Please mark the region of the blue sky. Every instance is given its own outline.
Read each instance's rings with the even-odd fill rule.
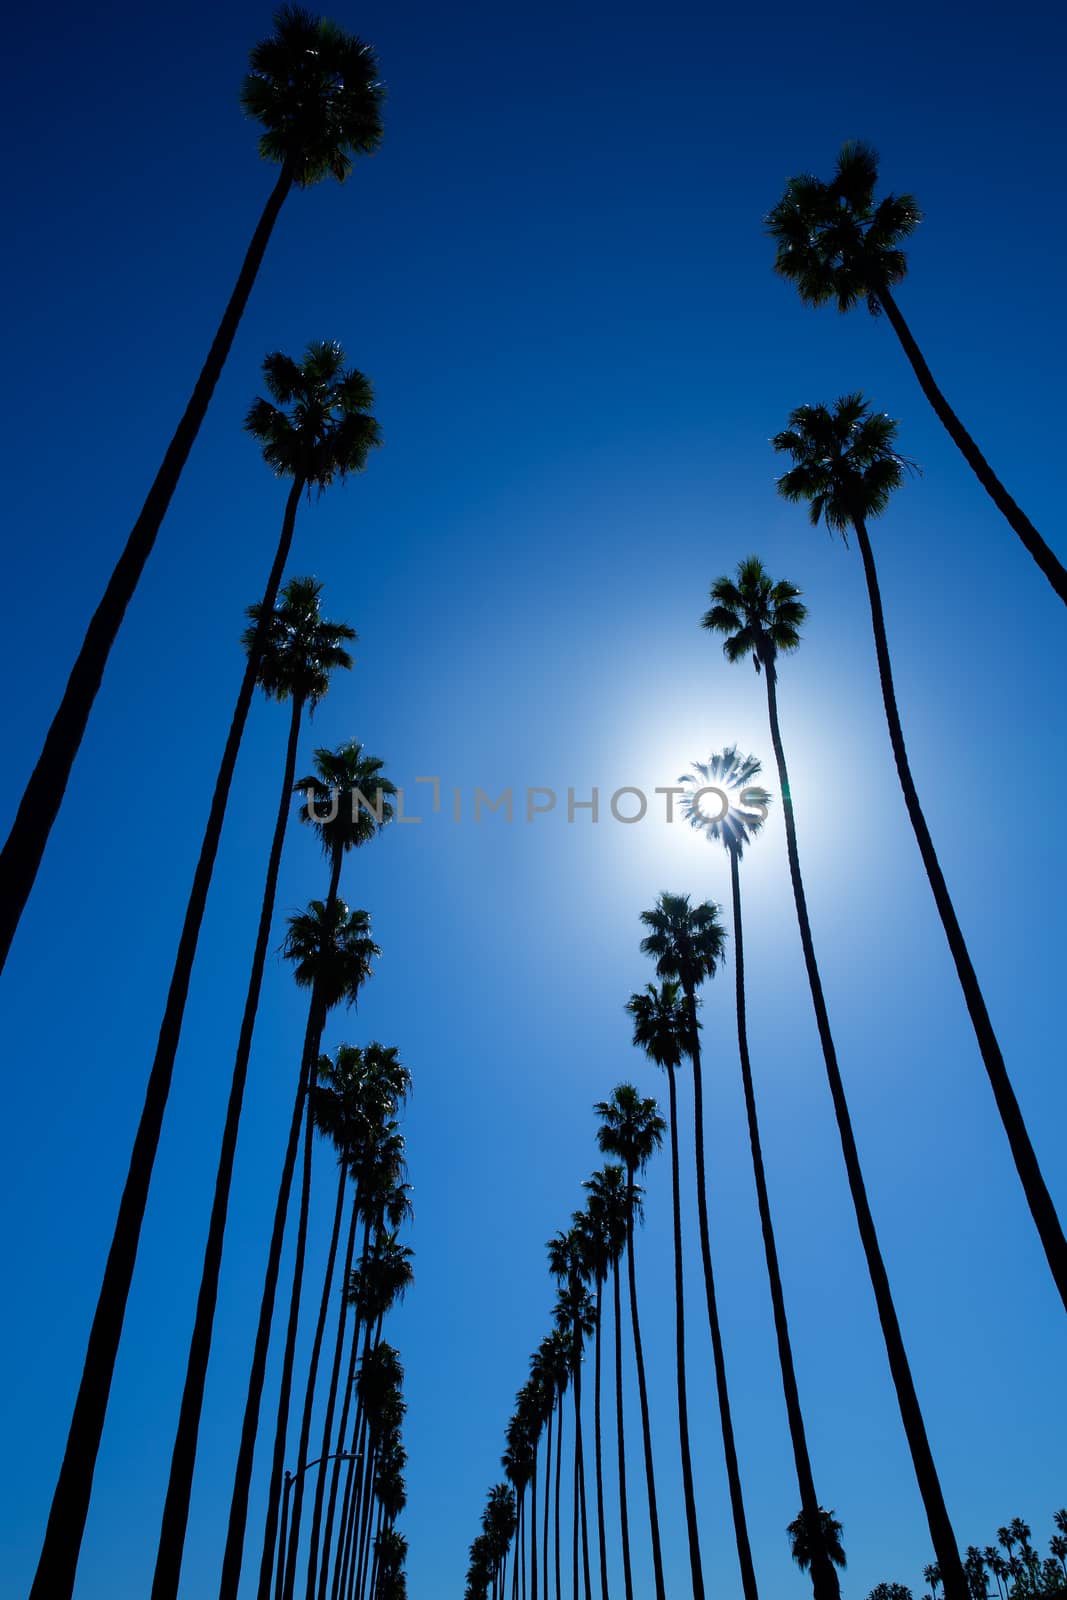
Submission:
[[[761,684],[698,629],[709,581],[752,551],[803,587],[811,612],[803,649],[782,671],[781,705],[816,940],[865,1168],[942,1479],[961,1541],[982,1544],[1019,1513],[1044,1537],[1066,1494],[1062,1315],[1018,1189],[897,790],[881,711],[859,559],[775,497],[769,439],[793,406],[863,386],[924,468],[874,531],[905,726],[928,817],[1049,1182],[1067,1206],[1062,1160],[1063,609],[939,430],[887,326],[805,310],[773,274],[759,220],[793,170],[827,170],[842,138],[863,136],[882,148],[885,186],[915,190],[927,213],[899,301],[948,393],[1023,506],[1063,553],[1057,456],[1062,353],[1061,22],[1048,7],[760,8],[425,5],[337,12],[378,48],[389,91],[387,140],[343,191],[329,185],[288,201],[228,367],[116,650],[3,987],[8,1092],[4,1486],[4,1597],[26,1593],[56,1471],[210,788],[240,670],[241,609],[259,594],[284,498],[239,428],[265,351],[335,337],[375,383],[386,444],[360,480],[301,512],[292,571],[322,578],[328,611],[360,630],[356,669],[321,706],[304,747],[359,736],[400,782],[435,773],[449,789],[653,787],[730,741],[770,759]],[[726,858],[676,824],[567,821],[561,809],[530,824],[440,816],[389,832],[345,869],[349,899],[369,909],[385,955],[356,1015],[332,1019],[326,1039],[396,1043],[416,1080],[408,1127],[418,1284],[390,1328],[407,1368],[412,1600],[457,1594],[513,1397],[551,1313],[543,1243],[568,1216],[596,1159],[591,1105],[623,1077],[662,1088],[630,1047],[623,1003],[652,973],[638,953],[638,914],[664,888],[726,898]],[[5,805],[12,812],[84,626],[181,408],[270,181],[235,101],[247,46],[270,26],[265,8],[191,4],[178,11],[118,5],[14,18],[7,207],[15,244],[9,263]],[[918,1575],[929,1553],[847,1197],[792,915],[778,812],[744,864],[753,1061],[818,1491],[845,1523],[850,1595]],[[77,1591],[86,1600],[143,1596],[151,1569],[223,1110],[284,743],[285,712],[255,707],[208,913],[105,1436]],[[744,1129],[728,974],[705,997],[712,1221],[730,1378],[757,1565],[766,1595],[803,1594],[782,1530],[796,1508]],[[182,1593],[212,1593],[303,1003],[274,959],[259,1017]],[[667,1158],[652,1169],[640,1257],[671,1591],[687,1582],[673,1403]],[[693,1251],[690,1399],[709,1589],[738,1587]],[[282,871],[281,909],[322,893],[322,860],[294,827]],[[314,1262],[322,1260],[332,1174],[321,1164]]]

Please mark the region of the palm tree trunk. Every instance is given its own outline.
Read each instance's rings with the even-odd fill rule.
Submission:
[[[537,1487],[537,1465],[538,1441],[535,1438],[530,1482],[531,1490],[530,1525],[528,1531],[528,1540],[530,1556],[530,1600],[538,1600],[537,1538],[538,1530],[536,1485]]]
[[[759,1600],[744,1503],[733,1426],[711,1254],[706,1184],[701,1050],[697,1028],[695,993],[687,987],[686,994],[691,1040],[690,1052],[694,1082],[694,1111],[698,1221],[708,1321],[713,1351],[713,1360],[722,1437],[737,1551],[745,1600]]]
[[[867,528],[862,518],[856,518],[855,525],[866,578],[883,700],[896,767],[908,814],[954,962],[966,1005],[1022,1186],[1062,1302],[1067,1310],[1067,1241],[1034,1151],[953,905],[919,799],[909,763],[896,698],[876,566]]]
[[[676,1371],[681,1459],[692,1585],[694,1597],[704,1597],[704,1588],[692,1468],[687,1397],[684,1296],[676,1073],[673,1066],[667,1066],[669,1105],[673,1216],[676,1339]]]
[[[546,1432],[547,1437],[545,1471],[542,1550],[543,1560],[543,1584],[545,1600],[549,1598],[549,1533],[553,1414],[550,1409],[547,1421]]]
[[[564,1402],[562,1389],[558,1397],[554,1502],[554,1540],[555,1590],[556,1600],[561,1600],[561,1473],[563,1453],[563,1432]]]
[[[886,288],[879,292],[878,299],[899,339],[929,403],[988,494],[1040,568],[1061,600],[1067,603],[1067,571],[1001,482],[939,388],[891,292]]]
[[[738,853],[730,848],[734,936],[737,1026],[740,1062],[759,1211],[768,1275],[784,1395],[805,1525],[808,1530],[814,1600],[839,1600],[840,1592],[838,1577],[826,1550],[801,1408],[770,1208],[748,1045],[745,994],[744,953]]]
[[[38,760],[26,786],[10,833],[0,855],[0,972],[32,889],[117,634],[139,581],[226,360],[280,209],[292,184],[292,174],[284,165],[254,232],[230,298],[190,398],[140,512],[89,625]],[[71,1546],[70,1561],[76,1560],[79,1540],[72,1525],[63,1535]],[[58,1564],[48,1572],[50,1581],[67,1582]],[[62,1590],[45,1585],[41,1593],[58,1600]]]
[[[578,1543],[580,1526],[581,1534],[583,1589],[585,1600],[591,1600],[591,1580],[589,1560],[582,1409],[580,1331],[576,1325],[574,1331],[575,1347],[578,1352],[574,1367],[573,1386],[575,1421],[574,1498],[574,1567],[573,1584],[575,1600],[578,1600]]]
[[[603,1280],[598,1274],[596,1282],[594,1366],[594,1441],[598,1542],[601,1600],[609,1600],[608,1590],[603,1477],[601,1395],[602,1379],[602,1302]]]
[[[176,1600],[179,1584],[221,1268],[224,1238],[237,1142],[253,1036],[273,916],[281,857],[292,797],[303,702],[294,697],[277,817],[269,856],[258,927],[227,1107],[193,1330],[157,1550],[151,1600]]]
[[[332,1285],[344,1211],[345,1190],[348,1178],[348,1162],[343,1157],[339,1165],[338,1189],[322,1292],[309,1362],[297,1456],[298,1465],[308,1460],[313,1407],[323,1340],[328,1317]],[[293,1600],[297,1558],[302,1517],[303,1486],[306,1476],[302,1473],[294,1489],[289,1543],[282,1600]],[[317,1474],[320,1488],[324,1481],[324,1469]],[[317,1497],[321,1508],[321,1492]],[[315,1120],[309,1114],[308,1122]],[[307,1175],[310,1184],[310,1171]]]
[[[614,1359],[615,1376],[616,1420],[620,1513],[620,1529],[623,1565],[625,1600],[634,1600],[630,1549],[626,1476],[622,1366],[622,1333],[619,1259],[616,1254],[613,1263]]]
[[[52,1502],[30,1600],[68,1600],[72,1593],[111,1385],[175,1060],[196,950],[240,745],[255,686],[265,632],[262,621],[248,658],[217,776],[182,928],[155,1053],[91,1329],[63,1459]],[[302,481],[296,479],[287,498],[280,539],[261,605],[263,620],[273,611],[293,536]]]
[[[356,1360],[358,1356],[362,1321],[360,1307],[356,1304],[353,1308],[353,1328],[341,1415],[336,1438],[336,1452],[343,1452],[349,1412],[354,1385]],[[331,1542],[341,1467],[339,1454],[333,1465],[325,1526],[322,1538],[323,1555],[319,1579],[318,1600],[326,1600]],[[343,1499],[338,1551],[334,1561],[335,1572],[340,1561],[347,1523],[348,1498],[355,1463],[350,1460],[346,1474],[346,1486]],[[366,1259],[369,1240],[370,1220],[368,1215],[365,1219],[362,1241],[361,1259]],[[354,1428],[350,1452],[353,1457],[356,1451],[356,1430]],[[361,1208],[361,1198],[357,1192],[356,1211]],[[336,1581],[332,1598],[336,1600]]]
[[[631,1318],[641,1413],[646,1480],[655,1586],[657,1600],[666,1600],[665,1592],[656,1489],[655,1484],[646,1378],[637,1302],[633,1226],[634,1190],[633,1172],[628,1170],[627,1245],[627,1264]]]
[[[358,1185],[354,1197],[342,1273],[340,1300],[337,1329],[323,1429],[321,1453],[325,1459],[329,1454],[344,1345],[344,1336],[347,1318],[347,1287],[353,1264],[356,1235],[361,1205],[360,1191]],[[320,1540],[326,1477],[325,1468],[317,1481],[313,1508],[308,1565],[306,1600],[314,1600],[320,1557]],[[334,1487],[337,1478],[333,1470],[340,1467],[339,1457],[330,1465]],[[326,1529],[326,1541],[322,1549],[327,1549],[332,1525],[332,1514]],[[323,1578],[321,1593],[325,1590],[325,1560],[323,1560]],[[340,1431],[342,1438],[346,1420],[343,1416]],[[339,1442],[335,1448],[342,1452],[343,1445]]]
[[[276,1584],[275,1588],[276,1596],[280,1596],[283,1577],[284,1552],[287,1546],[289,1499],[292,1482],[292,1475],[286,1471],[283,1489]]]
[[[941,1571],[946,1600],[968,1600],[968,1588],[958,1548],[936,1470],[868,1200],[818,968],[802,880],[790,788],[777,711],[775,666],[772,660],[765,664],[769,719],[782,796],[790,873],[805,964],[849,1185],[903,1423],[937,1561]]]

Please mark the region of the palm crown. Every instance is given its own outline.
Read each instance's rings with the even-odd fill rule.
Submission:
[[[365,754],[361,743],[352,741],[333,751],[322,747],[314,752],[314,772],[298,781],[293,792],[305,794],[305,802],[300,811],[300,820],[314,827],[328,860],[366,843],[393,818],[394,809],[388,797],[396,794],[395,786],[383,774],[384,763],[379,759]]]
[[[370,47],[332,22],[288,4],[275,13],[273,34],[253,47],[241,93],[243,110],[264,125],[258,148],[263,158],[286,166],[299,186],[308,187],[329,175],[343,182],[352,169],[351,154],[372,154],[382,138],[381,110],[384,97],[375,56]]]
[[[710,755],[706,763],[694,763],[691,771],[680,776],[678,782],[687,788],[682,800],[683,813],[692,827],[741,857],[744,847],[761,831],[764,820],[758,808],[769,806],[771,793],[752,783],[762,772],[761,762],[752,755],[742,756],[735,745]],[[725,796],[729,807],[723,815],[720,803],[715,814],[709,814],[702,805],[701,790],[717,789]]]
[[[577,1215],[586,1233],[586,1252],[595,1279],[602,1281],[611,1265],[618,1260],[625,1246],[629,1205],[625,1168],[615,1163],[606,1163],[603,1168],[582,1184],[588,1196],[585,1212]],[[639,1186],[634,1186],[632,1193],[632,1208],[639,1216],[641,1209],[642,1191]]]
[[[724,576],[712,582],[710,594],[713,603],[701,620],[706,630],[724,634],[723,653],[732,664],[751,654],[756,671],[767,670],[774,673],[777,653],[795,650],[800,644],[800,630],[807,616],[807,609],[800,599],[801,590],[787,581],[773,582],[757,557],[751,556],[738,563],[735,580]]]
[[[833,300],[843,313],[864,299],[873,315],[881,310],[879,295],[904,278],[908,266],[901,245],[923,217],[913,196],[891,194],[876,202],[874,191],[878,176],[879,155],[867,144],[849,140],[840,152],[834,177],[828,184],[809,174],[790,178],[783,197],[766,218],[768,231],[776,243],[775,271],[795,284],[804,302],[816,306]]]
[[[820,1506],[818,1512],[823,1542],[828,1558],[838,1567],[845,1568],[847,1564],[842,1542],[843,1526],[833,1513]],[[802,1510],[787,1528],[793,1559],[801,1570],[807,1570],[811,1564],[812,1550],[808,1527],[804,1512]]]
[[[261,620],[267,615],[256,679],[268,698],[297,700],[313,709],[327,692],[331,673],[338,670],[350,670],[354,659],[343,646],[356,640],[356,632],[346,625],[322,620],[320,609],[322,585],[311,578],[291,579],[283,588],[277,605],[267,614],[260,602],[247,609],[251,624],[241,640],[249,654],[255,646]]]
[[[359,990],[372,974],[372,961],[382,953],[370,937],[370,914],[363,910],[350,911],[344,900],[336,899],[331,906],[319,901],[311,901],[306,912],[291,915],[283,950],[286,957],[293,962],[296,982],[302,987],[314,988],[327,1011],[344,1001],[354,1005]]]
[[[258,397],[248,411],[244,427],[260,442],[264,459],[275,473],[325,490],[330,484],[364,468],[370,450],[381,443],[380,428],[370,412],[374,394],[369,380],[355,369],[344,369],[345,353],[337,342],[310,342],[300,362],[278,351],[267,355],[261,367],[270,399]]]
[[[628,1176],[641,1171],[662,1143],[667,1126],[654,1098],[642,1096],[634,1084],[624,1083],[616,1087],[608,1101],[595,1103],[594,1110],[603,1121],[597,1132],[598,1147],[603,1154],[615,1156],[623,1163]]]
[[[790,413],[788,429],[772,438],[774,450],[791,455],[795,464],[776,481],[779,493],[792,502],[807,501],[812,525],[824,520],[828,528],[844,535],[854,522],[881,514],[913,465],[894,448],[899,424],[885,414],[874,414],[860,392],[840,397],[832,406],[804,405]]]
[[[640,920],[649,931],[640,946],[641,952],[656,961],[656,971],[660,977],[678,981],[688,997],[713,974],[722,961],[726,934],[719,920],[719,907],[709,900],[691,907],[689,896],[663,893],[652,910],[642,912]]]
[[[672,1070],[678,1068],[685,1053],[689,1030],[688,1014],[679,983],[666,980],[658,987],[649,983],[643,991],[632,995],[625,1007],[633,1022],[633,1043],[644,1050],[651,1060],[659,1066]]]

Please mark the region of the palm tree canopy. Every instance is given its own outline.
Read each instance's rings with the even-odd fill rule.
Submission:
[[[393,817],[394,809],[391,800],[397,789],[384,775],[384,763],[378,758],[365,754],[360,742],[352,741],[333,751],[322,747],[314,752],[314,772],[298,781],[293,792],[305,794],[305,803],[300,809],[300,820],[315,828],[327,859],[369,842]]]
[[[688,895],[661,893],[653,909],[641,913],[640,922],[649,931],[640,944],[641,953],[655,960],[658,976],[679,982],[687,995],[691,995],[704,981],[712,976],[723,959],[726,933],[719,919],[719,908],[714,902],[706,901],[692,907]]]
[[[374,1246],[350,1273],[346,1286],[346,1295],[349,1303],[356,1307],[361,1318],[373,1322],[383,1315],[398,1301],[402,1301],[414,1278],[412,1249],[400,1243],[396,1233],[392,1232],[376,1242]]]
[[[595,1278],[601,1282],[607,1275],[608,1270],[619,1258],[626,1245],[628,1202],[626,1174],[624,1167],[615,1163],[606,1163],[603,1168],[582,1184],[588,1195],[586,1211],[576,1215],[576,1223],[580,1215],[586,1235],[587,1255]],[[642,1206],[642,1190],[636,1185],[633,1191],[633,1210],[636,1217],[640,1217]]]
[[[369,380],[356,369],[344,369],[345,353],[337,342],[321,341],[309,343],[300,362],[280,352],[269,353],[261,366],[270,399],[258,396],[247,413],[244,427],[260,442],[264,459],[277,475],[291,477],[322,490],[365,467],[370,450],[381,444],[380,428],[370,412],[374,394]]]
[[[320,616],[322,585],[311,577],[291,580],[284,585],[277,605],[268,613],[260,639],[260,627],[266,613],[259,602],[247,609],[251,624],[241,640],[249,654],[259,640],[260,656],[256,680],[268,698],[283,700],[294,698],[313,709],[326,693],[332,672],[351,669],[354,660],[344,646],[358,638],[354,630],[345,624],[328,622]]]
[[[861,141],[849,141],[842,147],[833,179],[827,183],[809,174],[790,178],[782,198],[766,218],[767,230],[776,243],[775,271],[795,284],[803,302],[814,306],[833,301],[844,314],[864,299],[873,315],[881,311],[879,295],[904,278],[908,265],[901,245],[923,218],[915,198],[907,193],[875,199],[879,160],[876,150]]]
[[[731,664],[751,655],[757,673],[764,669],[773,671],[778,653],[794,651],[800,644],[800,629],[807,618],[807,609],[800,599],[801,590],[788,581],[773,582],[757,557],[751,556],[738,563],[735,580],[724,576],[712,582],[710,594],[713,603],[701,620],[706,630],[724,634],[723,653]]]
[[[285,5],[274,14],[274,34],[253,46],[241,94],[242,108],[264,126],[258,147],[262,158],[287,166],[298,186],[307,187],[330,175],[343,182],[352,170],[352,155],[371,154],[382,138],[381,110],[385,94],[372,48],[331,22],[294,5]]]
[[[614,1089],[609,1101],[596,1103],[594,1110],[602,1120],[597,1132],[598,1147],[603,1154],[617,1157],[623,1164],[628,1174],[640,1172],[663,1142],[666,1126],[654,1098],[642,1096],[634,1084],[622,1083]]]
[[[372,974],[372,963],[382,952],[370,937],[370,914],[363,910],[350,911],[346,903],[338,898],[331,909],[322,901],[310,901],[307,912],[291,914],[283,954],[293,963],[296,982],[302,987],[314,986],[323,1005],[328,1011],[342,1002],[355,1005],[359,990]]]
[[[689,1032],[689,1015],[679,983],[666,980],[658,987],[649,983],[642,992],[632,994],[625,1008],[633,1023],[633,1043],[644,1050],[654,1063],[666,1069],[677,1069],[686,1051]]]
[[[833,1513],[820,1506],[818,1512],[826,1552],[831,1562],[844,1570],[847,1564],[842,1542],[843,1526]],[[790,1540],[792,1557],[800,1570],[807,1570],[811,1563],[811,1549],[806,1519],[802,1510],[786,1530]]]
[[[881,515],[913,464],[894,448],[899,424],[885,414],[873,414],[862,394],[854,393],[839,398],[832,406],[804,405],[790,413],[788,429],[774,436],[773,449],[791,455],[794,465],[777,480],[778,493],[791,502],[807,501],[812,525],[823,519],[830,530],[842,533],[847,543],[847,531],[854,522]]]
[[[769,792],[753,782],[762,772],[761,762],[753,755],[742,756],[735,744],[709,756],[706,762],[694,762],[691,771],[680,776],[678,781],[685,789],[681,804],[683,812],[692,827],[711,840],[717,840],[740,858],[745,845],[752,841],[763,827],[766,810],[772,798]],[[703,791],[718,790],[719,798],[713,814],[705,807]]]

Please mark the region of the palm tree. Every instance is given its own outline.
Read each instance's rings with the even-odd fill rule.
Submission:
[[[703,627],[724,635],[723,653],[732,663],[750,656],[766,685],[769,721],[782,798],[791,881],[806,971],[851,1194],[876,1302],[899,1407],[948,1600],[969,1600],[962,1565],[929,1443],[869,1203],[817,963],[800,866],[793,804],[777,709],[777,657],[798,647],[806,611],[797,588],[789,582],[774,583],[755,556],[740,562],[735,579],[721,577],[711,585],[712,607],[704,614]]]
[[[247,1520],[249,1491],[286,1218],[306,1100],[314,1085],[313,1069],[318,1058],[321,1033],[325,1020],[323,983],[318,993],[313,985],[299,1079],[290,1124],[272,1230],[235,1473],[220,1580],[220,1600],[236,1600]],[[340,933],[349,910],[336,896],[344,853],[367,842],[392,819],[393,809],[388,796],[396,791],[381,772],[381,761],[363,755],[362,747],[353,742],[334,752],[317,750],[315,775],[298,782],[297,789],[305,793],[322,781],[323,772],[341,777],[341,785],[351,790],[351,805],[332,808],[335,813],[324,822],[313,816],[305,803],[300,817],[315,826],[331,866],[326,904],[316,901],[324,926],[335,925]],[[371,811],[357,801],[356,793],[361,783],[374,786],[377,810]],[[276,1452],[277,1478],[272,1480],[271,1506],[276,1517],[282,1469]]]
[[[833,1513],[819,1506],[817,1510],[817,1527],[821,1536],[820,1543],[834,1565],[843,1570],[848,1566],[842,1542],[843,1526]],[[812,1560],[814,1542],[811,1537],[811,1526],[806,1513],[802,1510],[787,1528],[792,1557],[797,1566],[802,1570],[808,1570]]]
[[[665,1600],[665,1591],[645,1368],[637,1301],[634,1242],[634,1214],[637,1203],[635,1179],[662,1143],[666,1125],[653,1098],[642,1097],[633,1085],[624,1083],[617,1086],[608,1101],[595,1103],[594,1110],[603,1123],[597,1132],[598,1146],[603,1154],[615,1156],[622,1162],[626,1173],[627,1266],[631,1317],[641,1413],[646,1481],[656,1596],[658,1600]]]
[[[586,1287],[590,1274],[583,1230],[573,1222],[569,1231],[555,1235],[548,1245],[550,1271],[559,1285],[555,1317],[557,1326],[568,1336],[572,1362],[571,1374],[575,1421],[575,1440],[573,1486],[573,1590],[577,1600],[579,1541],[581,1532],[585,1600],[591,1600],[583,1439],[581,1373],[584,1342],[594,1331],[594,1305]]]
[[[620,1534],[626,1598],[632,1600],[632,1586],[625,1462],[619,1260],[625,1249],[629,1209],[627,1182],[623,1166],[607,1164],[582,1185],[587,1192],[587,1243],[596,1281],[594,1406],[596,1474],[601,1600],[608,1600],[608,1590],[603,1481],[600,1396],[601,1388],[601,1296],[603,1284],[610,1269],[613,1286],[614,1367],[620,1514]],[[640,1206],[640,1188],[634,1188],[634,1204]]]
[[[331,672],[350,669],[353,660],[344,646],[357,638],[351,627],[323,620],[320,610],[321,585],[310,578],[291,580],[283,589],[279,604],[265,622],[266,634],[256,679],[268,698],[291,702],[290,725],[278,811],[269,857],[256,939],[228,1101],[196,1311],[162,1520],[152,1590],[152,1600],[176,1600],[179,1582],[216,1303],[230,1190],[247,1073],[272,921],[281,856],[295,776],[298,741],[305,706],[311,713],[327,691]],[[243,638],[247,650],[254,649],[263,613],[258,605],[249,609],[252,624]]]
[[[719,908],[710,901],[691,908],[688,896],[661,894],[654,909],[641,914],[642,924],[649,930],[641,945],[642,953],[655,959],[658,976],[680,982],[688,1015],[685,1048],[693,1065],[695,1137],[698,1221],[706,1301],[731,1507],[745,1600],[757,1600],[757,1590],[734,1435],[711,1254],[705,1166],[702,1071],[696,993],[701,984],[712,976],[723,960],[725,934],[719,919]]]
[[[868,144],[850,140],[841,149],[834,178],[828,184],[808,174],[789,180],[783,197],[767,218],[768,229],[777,246],[775,270],[795,283],[802,300],[810,306],[833,302],[845,313],[864,299],[872,316],[884,312],[898,337],[929,403],[983,486],[1061,598],[1067,604],[1067,571],[1005,488],[939,388],[893,296],[893,287],[904,279],[908,265],[902,245],[923,217],[913,196],[890,194],[876,202],[879,156]]]
[[[668,1083],[674,1250],[676,1344],[676,1371],[681,1459],[693,1595],[703,1595],[704,1591],[690,1442],[686,1376],[685,1322],[676,1073],[686,1052],[691,1029],[689,1010],[678,983],[665,980],[659,989],[650,983],[642,993],[632,994],[626,1008],[633,1022],[633,1041],[657,1065],[666,1069]]]
[[[135,591],[224,366],[282,204],[292,186],[309,187],[330,175],[342,181],[351,169],[351,155],[371,153],[380,142],[382,89],[373,51],[354,36],[296,7],[286,6],[276,14],[274,35],[254,46],[241,97],[244,110],[261,122],[260,156],[280,165],[280,173],[254,232],[234,288],[189,401],[87,631],[0,858],[0,965],[2,969],[47,844],[116,636]],[[61,1591],[45,1586],[53,1600]],[[63,1536],[71,1544],[74,1529]],[[77,1559],[75,1542],[69,1560]]]
[[[879,584],[866,520],[882,514],[909,465],[895,448],[897,423],[885,415],[873,415],[860,393],[841,397],[832,408],[805,405],[791,413],[788,429],[774,437],[774,448],[791,456],[794,465],[778,481],[779,492],[790,501],[806,501],[813,525],[821,519],[847,541],[849,527],[855,530],[866,578],[883,700],[895,762],[907,809],[988,1076],[1023,1188],[1063,1304],[1067,1310],[1067,1241],[1042,1174],[1003,1057],[935,849],[911,772],[896,698]]]
[[[748,1042],[745,994],[743,925],[740,890],[740,864],[745,846],[759,834],[771,796],[756,783],[763,769],[755,756],[741,756],[734,745],[698,764],[678,781],[688,788],[682,805],[690,823],[710,839],[723,843],[730,861],[735,960],[735,991],[739,1056],[760,1218],[787,1414],[800,1494],[807,1526],[813,1529],[810,1566],[815,1600],[838,1600],[840,1590],[836,1572],[821,1543],[818,1506],[800,1402],[767,1187]],[[713,814],[701,804],[705,792],[716,793],[720,800]]]
[[[238,753],[259,670],[259,664],[292,540],[300,494],[314,486],[322,491],[351,472],[360,471],[380,435],[369,410],[372,398],[369,382],[356,371],[345,372],[339,345],[311,346],[302,365],[275,353],[263,363],[268,386],[279,400],[279,408],[260,398],[251,408],[246,425],[262,443],[265,458],[277,473],[292,477],[279,543],[261,605],[258,641],[251,647],[218,772],[176,953],[155,1052],[88,1343],[82,1375],[31,1595],[33,1600],[66,1600],[72,1590],[132,1275],[177,1052],[194,960]]]

